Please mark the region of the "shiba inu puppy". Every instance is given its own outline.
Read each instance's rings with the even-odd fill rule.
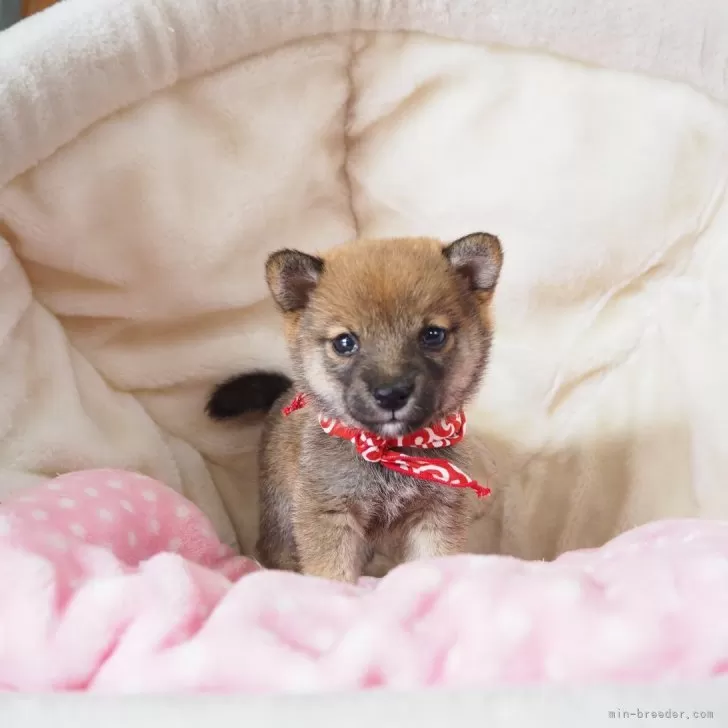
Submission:
[[[208,414],[219,420],[269,408],[260,453],[261,518],[258,556],[264,565],[347,582],[358,579],[374,548],[380,546],[406,560],[455,554],[463,548],[468,524],[467,487],[486,495],[488,490],[468,477],[469,460],[462,408],[477,389],[486,368],[493,332],[490,308],[504,257],[497,237],[478,232],[448,244],[432,239],[361,240],[338,247],[321,257],[286,249],[270,255],[265,272],[271,293],[283,315],[294,375],[292,383],[278,374],[258,372],[237,376],[217,387],[208,404]]]

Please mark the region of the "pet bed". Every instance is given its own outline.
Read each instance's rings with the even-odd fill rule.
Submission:
[[[374,676],[346,683],[346,670],[328,668],[339,683],[318,683],[307,668],[282,689],[346,688],[378,684],[416,688],[435,683],[419,673],[415,650],[432,643],[391,627],[409,618],[395,609],[428,589],[463,606],[486,582],[474,572],[527,574],[522,599],[541,578],[568,615],[592,585],[644,625],[665,596],[701,595],[672,607],[685,630],[688,607],[698,610],[709,630],[667,651],[682,658],[672,678],[701,679],[721,673],[724,638],[710,605],[725,606],[725,526],[698,519],[728,519],[724,376],[728,354],[725,328],[728,207],[724,194],[728,165],[728,10],[720,0],[581,3],[576,0],[440,0],[308,2],[289,0],[66,0],[0,35],[0,497],[13,516],[5,521],[5,569],[29,557],[40,570],[57,563],[52,544],[15,543],[17,523],[36,522],[45,539],[44,508],[22,498],[55,497],[58,474],[110,467],[122,481],[136,471],[167,485],[201,509],[190,552],[186,520],[157,550],[179,552],[117,557],[119,530],[95,544],[63,534],[63,558],[84,564],[83,585],[66,584],[52,566],[53,609],[84,593],[89,577],[131,579],[139,590],[155,573],[227,592],[232,577],[255,567],[224,549],[250,554],[256,536],[255,425],[224,427],[206,420],[203,405],[213,385],[236,371],[288,367],[278,319],[266,295],[261,266],[268,252],[285,245],[315,251],[358,236],[434,235],[447,240],[481,228],[500,235],[507,255],[496,306],[497,336],[486,384],[468,415],[494,490],[472,527],[470,548],[474,553],[501,553],[402,569],[348,597],[367,614],[345,626],[392,641]],[[502,676],[466,650],[448,688],[494,689],[483,703],[464,698],[471,722],[541,718],[540,705],[561,706],[553,725],[599,724],[605,692],[581,690],[580,707],[562,692],[499,693]],[[294,621],[312,614],[336,624],[321,608],[335,588],[289,575],[256,573],[241,577],[230,594],[293,595]],[[644,600],[635,599],[636,577],[618,583],[622,596],[607,596],[617,577],[601,571],[609,561],[655,567]],[[714,703],[696,709],[717,714],[727,692],[722,678],[673,689],[675,704],[709,694]],[[533,680],[573,682],[575,664],[555,640],[539,653],[562,656]],[[42,697],[30,704],[6,699],[5,707],[38,722],[60,704]],[[139,689],[200,689],[221,687],[197,682],[165,683],[149,662]],[[497,602],[461,615],[483,638],[496,624]],[[307,714],[311,721],[341,719],[342,701],[320,694]],[[578,619],[567,643],[582,649],[591,632]],[[601,547],[549,563],[529,564],[508,558],[549,560],[568,551]],[[288,708],[278,699],[266,708],[270,726]],[[214,614],[224,624],[227,597],[215,591]],[[577,591],[556,577],[578,570]],[[458,646],[440,633],[443,660]],[[634,528],[658,520],[662,535]],[[171,649],[181,637],[164,634],[159,645]],[[360,699],[387,706],[386,692]],[[49,608],[32,579],[27,592]],[[432,718],[437,694],[420,705]],[[219,549],[218,561],[204,561],[205,548]],[[40,678],[23,689],[58,687]],[[584,678],[613,678],[603,666]],[[518,603],[507,588],[500,606]],[[336,655],[323,640],[311,649]],[[240,702],[218,706],[236,716]]]

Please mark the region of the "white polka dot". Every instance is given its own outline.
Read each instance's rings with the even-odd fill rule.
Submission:
[[[102,508],[98,512],[99,518],[104,521],[109,522],[113,521],[113,514],[110,510]]]
[[[136,533],[132,531],[130,531],[127,535],[127,539],[129,547],[134,547],[137,545],[138,541]]]
[[[4,516],[0,516],[0,536],[10,534],[12,527],[9,518]]]
[[[77,537],[82,538],[86,535],[86,529],[82,525],[77,523],[70,524],[69,530]]]
[[[121,507],[126,511],[130,513],[134,513],[134,511],[133,507],[130,502],[126,500],[122,500],[120,503]]]
[[[182,544],[181,539],[175,537],[169,540],[168,549],[173,552],[177,552],[180,548]]]
[[[90,497],[98,497],[99,494],[97,489],[91,487],[87,487],[84,491],[85,494]]]
[[[116,478],[111,478],[106,483],[107,487],[114,489],[119,490],[123,488],[123,482]]]
[[[76,503],[73,499],[66,497],[59,499],[59,506],[63,509],[69,510],[76,507]]]
[[[33,510],[31,514],[33,519],[39,521],[44,521],[48,520],[48,513],[41,509]]]
[[[52,482],[47,485],[48,490],[54,491],[58,491],[62,489],[62,485],[56,482]]]
[[[142,492],[142,496],[145,500],[149,502],[153,502],[157,500],[157,496],[155,492],[150,490],[146,490]]]
[[[683,543],[688,543],[693,541],[697,539],[699,534],[695,532],[694,532],[687,535],[683,538]]]
[[[188,517],[190,514],[190,510],[188,506],[184,505],[178,505],[175,512],[177,517],[182,519]]]
[[[158,520],[156,519],[151,519],[149,522],[149,529],[151,533],[155,534],[159,534],[160,530],[160,524]]]

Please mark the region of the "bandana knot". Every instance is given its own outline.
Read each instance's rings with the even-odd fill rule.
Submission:
[[[399,452],[397,448],[434,449],[449,447],[461,441],[466,433],[466,419],[462,411],[447,416],[430,426],[398,437],[387,438],[365,430],[349,427],[334,418],[318,415],[319,423],[326,434],[351,441],[360,456],[367,462],[378,463],[384,467],[408,476],[454,488],[471,488],[480,498],[490,494],[490,489],[480,484],[447,459],[409,455]],[[307,405],[306,394],[298,393],[289,405],[282,409],[285,417]]]

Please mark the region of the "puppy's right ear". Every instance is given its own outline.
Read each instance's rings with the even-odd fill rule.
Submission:
[[[321,275],[324,269],[324,262],[321,258],[290,249],[283,249],[270,255],[266,263],[266,280],[274,299],[280,308],[286,313],[298,311],[306,306],[313,291],[318,284]]]

